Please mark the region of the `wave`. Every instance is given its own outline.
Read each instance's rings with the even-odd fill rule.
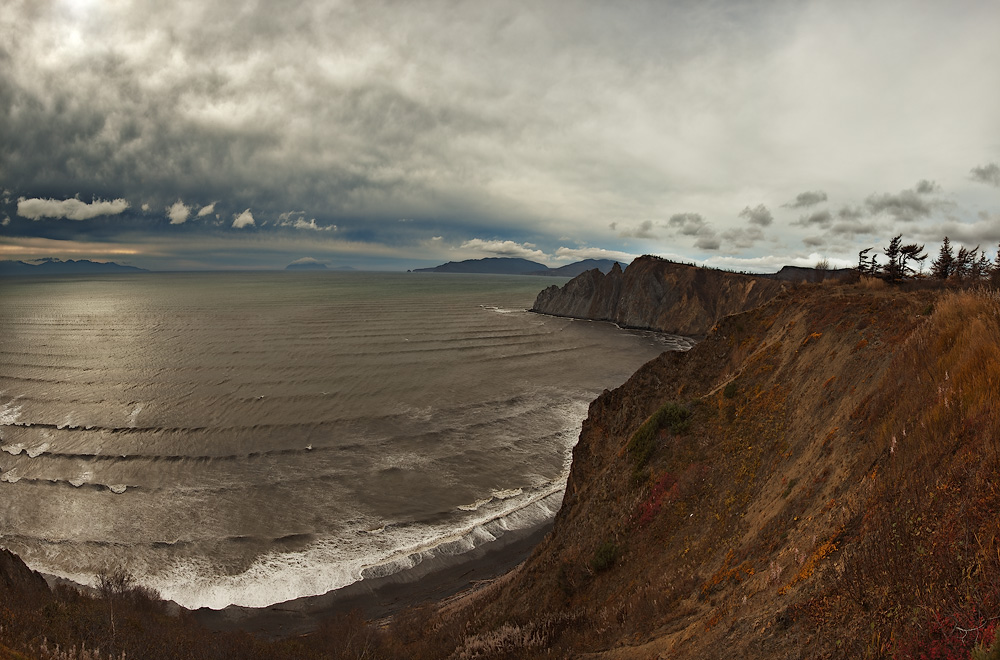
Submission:
[[[65,479],[41,478],[21,476],[16,468],[0,473],[0,481],[12,484],[28,484],[59,487],[70,487],[76,489],[84,488],[100,491],[106,490],[116,494],[122,494],[131,489],[135,489],[139,487],[125,484],[107,484],[92,482],[87,477],[77,477]]]
[[[517,497],[496,501],[497,505],[477,515],[462,517],[461,521],[429,526],[412,524],[359,529],[349,537],[317,539],[301,550],[292,552],[274,551],[261,556],[245,571],[236,575],[218,575],[202,560],[181,561],[162,574],[145,577],[146,581],[165,597],[189,608],[206,607],[220,609],[230,605],[262,607],[302,597],[319,595],[359,581],[393,575],[413,568],[436,557],[460,555],[497,540],[505,534],[531,529],[552,519],[560,506],[565,481]]]

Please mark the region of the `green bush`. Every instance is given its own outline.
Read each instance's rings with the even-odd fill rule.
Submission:
[[[731,381],[724,387],[723,394],[726,399],[731,399],[735,397],[737,393],[737,387],[735,381]]]
[[[620,550],[616,544],[612,541],[605,541],[596,550],[593,558],[590,563],[591,568],[596,572],[602,572],[612,567],[618,558]]]
[[[666,429],[675,434],[681,434],[687,431],[691,414],[690,410],[672,401],[666,403],[653,413],[631,437],[626,447],[628,454],[635,460],[635,472],[639,472],[653,454],[656,448],[656,436],[661,429]]]

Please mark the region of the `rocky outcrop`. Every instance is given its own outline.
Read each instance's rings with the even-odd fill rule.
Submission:
[[[623,271],[617,263],[607,275],[595,270],[583,273],[562,287],[550,286],[537,295],[532,311],[550,315],[615,322],[622,326],[692,336],[705,336],[722,317],[757,307],[776,296],[783,288],[783,284],[773,279],[708,269],[671,262],[649,256],[636,259]]]
[[[19,557],[4,548],[0,548],[0,592],[7,594],[14,594],[22,597],[28,594],[48,594],[48,587],[43,577],[36,572],[29,569]]]

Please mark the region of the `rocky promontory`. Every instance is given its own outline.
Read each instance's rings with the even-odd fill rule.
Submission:
[[[723,317],[757,307],[775,296],[785,288],[781,282],[768,278],[707,269],[668,261],[656,257],[644,256],[635,260],[624,270],[616,263],[608,275],[594,269],[583,273],[561,287],[551,286],[542,291],[536,299],[532,311],[549,315],[614,322],[624,327],[645,329],[690,336],[704,336]]]

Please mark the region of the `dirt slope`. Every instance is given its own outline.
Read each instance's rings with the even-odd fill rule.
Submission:
[[[763,308],[723,320],[703,342],[686,354],[666,354],[642,367],[627,383],[593,402],[576,450],[566,498],[553,532],[518,573],[451,608],[435,623],[439,638],[426,644],[427,658],[454,648],[454,657],[712,658],[918,657],[918,651],[937,648],[941,657],[968,657],[971,647],[993,636],[1000,618],[1000,305],[996,296],[811,285],[782,294]]]

